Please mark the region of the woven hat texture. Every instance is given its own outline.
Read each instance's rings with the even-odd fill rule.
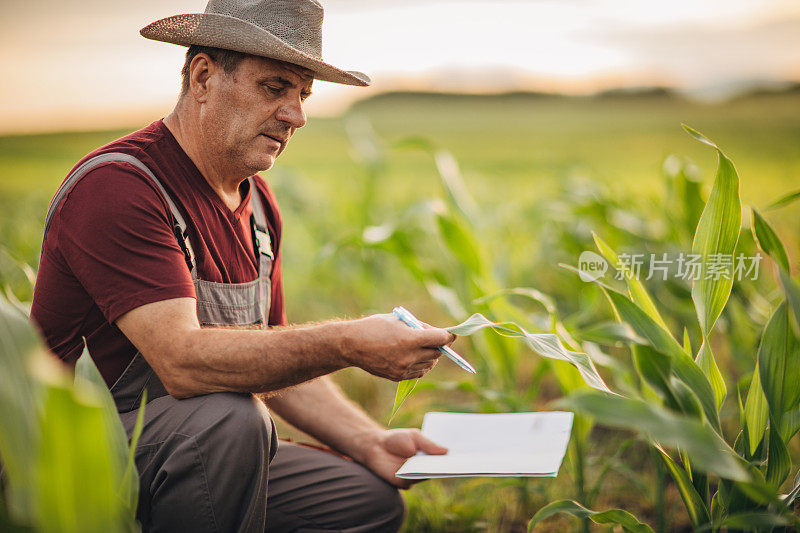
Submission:
[[[323,61],[322,54],[321,32],[323,17],[323,7],[317,0],[210,0],[204,13],[181,14],[161,19],[146,26],[140,32],[145,38],[186,46],[193,44],[221,48],[293,63],[309,69],[316,79],[351,85],[364,86],[371,84],[369,77],[362,72],[342,70]]]

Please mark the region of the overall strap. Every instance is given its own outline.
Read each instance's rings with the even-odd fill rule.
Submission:
[[[193,251],[188,236],[187,224],[171,198],[160,181],[148,167],[137,158],[129,154],[114,152],[99,155],[89,159],[83,163],[70,174],[58,190],[49,207],[45,220],[43,240],[46,235],[53,216],[58,206],[69,191],[83,176],[96,166],[108,162],[126,162],[143,171],[157,187],[168,205],[173,217],[173,232],[179,245],[184,253],[186,263],[192,274],[193,279],[196,275],[196,268]]]
[[[253,213],[251,220],[253,235],[253,244],[260,275],[262,274],[261,270],[262,254],[269,258],[270,260],[274,260],[274,255],[271,240],[268,229],[268,224],[263,205],[263,199],[252,177],[249,178],[251,190],[251,205]]]

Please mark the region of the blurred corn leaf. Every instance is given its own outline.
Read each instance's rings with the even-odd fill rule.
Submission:
[[[47,352],[27,318],[0,296],[0,362],[5,370],[0,376],[0,456],[9,476],[5,492],[10,519],[15,525],[32,526],[38,531],[76,533],[127,532],[139,530],[135,517],[138,480],[134,470],[126,479],[126,472],[132,457],[126,445],[126,438],[107,388],[93,364],[84,362],[79,375],[75,380],[63,364]]]
[[[769,224],[757,211],[753,208],[751,228],[755,241],[759,248],[772,258],[778,266],[778,275],[785,294],[790,313],[790,319],[795,335],[800,339],[800,285],[790,277],[790,265],[788,255],[783,244]]]
[[[7,504],[10,517],[18,521],[30,523],[34,494],[31,476],[35,460],[32,451],[37,449],[40,435],[37,420],[41,410],[41,384],[30,377],[30,366],[35,358],[45,357],[43,348],[32,327],[28,324],[25,316],[0,296],[0,366],[3,370],[0,375],[0,454],[8,477]]]
[[[593,391],[580,391],[555,402],[557,407],[571,410],[590,417],[600,424],[627,429],[638,433],[646,438],[663,445],[682,449],[692,458],[694,465],[702,471],[713,473],[723,478],[739,481],[747,481],[751,479],[740,458],[710,426],[695,418],[677,414],[641,400],[609,395]]]
[[[782,302],[773,314],[764,330],[758,353],[759,372],[761,383],[769,408],[770,423],[776,428],[780,427],[784,413],[796,409],[800,400],[800,365],[797,361],[800,357],[800,350],[797,339],[790,328],[788,311],[786,303]]]
[[[601,254],[618,270],[622,273],[626,281],[631,299],[663,328],[667,330],[667,326],[657,309],[649,294],[644,286],[627,265],[621,262],[615,251],[603,241],[600,237],[593,233],[593,237],[596,245]]]
[[[74,390],[67,381],[50,385],[45,394],[45,406],[37,468],[37,491],[36,502],[38,526],[44,531],[75,532],[125,531],[126,521],[125,508],[117,496],[118,482],[122,475],[122,466],[115,456],[115,451],[106,435],[110,430],[101,403],[91,389],[82,391]],[[65,456],[65,450],[69,450],[69,456]]]
[[[120,498],[126,505],[131,514],[135,514],[137,509],[139,485],[138,473],[134,461],[136,445],[142,430],[147,391],[143,393],[135,427],[130,444],[120,418],[117,414],[117,409],[112,395],[89,353],[85,344],[84,349],[76,364],[75,373],[75,379],[78,384],[82,380],[91,384],[96,392],[97,399],[102,403],[105,424],[108,429],[107,434],[112,446],[113,451],[116,456],[114,460],[115,464],[124,464],[125,468],[120,479],[120,485],[117,489]]]
[[[788,256],[782,243],[768,223],[754,207],[751,211],[751,217],[752,233],[758,246],[774,260],[782,268],[787,271],[790,269]]]
[[[528,531],[533,532],[539,523],[556,514],[561,513],[584,519],[588,518],[597,524],[618,526],[628,533],[654,533],[651,528],[638,520],[635,516],[628,512],[620,509],[611,509],[603,511],[594,511],[586,508],[573,500],[559,500],[546,505],[535,514],[528,525]]]
[[[766,209],[773,209],[785,206],[799,199],[800,199],[800,190],[798,190],[784,195],[770,204]]]

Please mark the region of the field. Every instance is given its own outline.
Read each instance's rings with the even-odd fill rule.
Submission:
[[[527,330],[549,332],[551,319],[583,342],[590,325],[614,318],[601,290],[582,282],[558,263],[577,265],[581,250],[595,250],[592,230],[618,252],[690,252],[696,219],[683,209],[675,183],[695,183],[706,200],[718,163],[715,151],[691,138],[680,126],[684,122],[711,138],[737,166],[745,228],[749,228],[749,205],[759,209],[782,240],[795,266],[800,238],[797,203],[765,212],[762,207],[800,186],[800,91],[750,95],[719,104],[694,103],[668,93],[655,92],[579,98],[529,94],[490,96],[390,94],[359,103],[343,118],[312,118],[266,176],[275,190],[284,216],[284,276],[289,320],[295,322],[386,312],[401,304],[435,325],[453,325],[477,310],[497,320],[524,321]],[[625,508],[658,531],[681,530],[692,526],[679,491],[646,438],[634,439],[635,433],[582,421],[558,480],[487,480],[427,481],[408,492],[408,531],[520,531],[537,510],[555,499],[576,499],[595,509]],[[0,137],[0,280],[10,297],[28,302],[32,292],[29,265],[36,268],[45,208],[61,180],[82,155],[128,130]],[[427,376],[392,421],[392,426],[418,425],[427,410],[517,411],[552,408],[549,402],[579,389],[570,372],[506,341],[486,336],[458,341],[455,348],[483,368],[485,377],[471,383],[447,360]],[[721,432],[732,444],[738,433],[737,391],[743,403],[748,396],[761,330],[781,294],[765,262],[759,283],[737,285],[710,343],[728,387],[720,410]],[[688,284],[646,283],[673,334],[680,340],[685,326],[695,353],[705,337],[693,314]],[[388,421],[395,386],[351,369],[336,377],[347,393],[379,420]],[[651,400],[652,392],[632,368],[628,348],[608,342],[609,358],[600,371],[608,383]],[[555,310],[544,313],[536,302],[490,303],[480,300],[512,287],[534,288],[551,297]],[[586,520],[554,518],[541,525],[542,530],[602,528]],[[756,250],[744,231],[737,250]],[[462,222],[448,237],[441,220]],[[800,456],[795,439],[786,446],[792,459]],[[440,217],[441,204],[454,213],[452,219]],[[281,435],[301,436],[281,424]],[[452,200],[462,182],[466,192]],[[461,172],[446,165],[455,160]]]

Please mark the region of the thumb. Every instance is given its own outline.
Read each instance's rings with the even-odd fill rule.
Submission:
[[[422,330],[418,330],[421,345],[428,347],[439,347],[450,344],[456,339],[456,336],[444,329],[436,328],[427,328]]]
[[[417,434],[415,438],[418,449],[429,454],[440,455],[448,453],[448,449],[435,443],[421,434]]]

